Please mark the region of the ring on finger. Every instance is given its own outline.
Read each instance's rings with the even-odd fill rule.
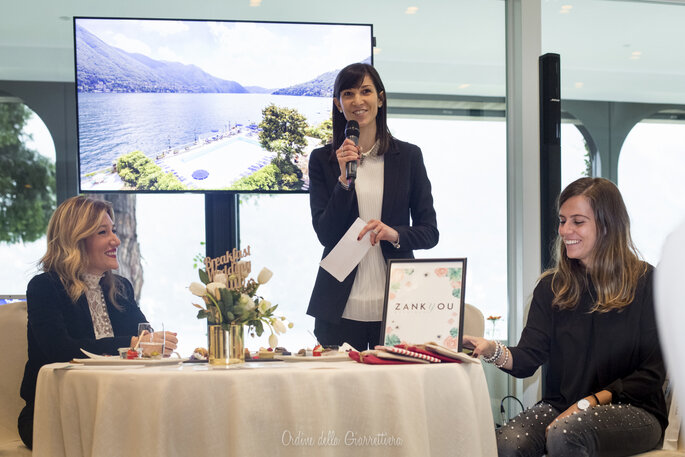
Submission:
[[[372,232],[377,235],[378,235],[379,232],[375,229],[372,229]]]

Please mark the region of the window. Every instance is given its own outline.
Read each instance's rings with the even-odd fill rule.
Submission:
[[[643,121],[636,125],[628,135],[622,147],[618,165],[618,184],[631,217],[631,230],[634,242],[646,261],[654,265],[659,262],[663,243],[668,235],[685,217],[685,202],[682,197],[685,193],[685,182],[682,177],[685,166],[685,147],[681,139],[685,137],[685,123],[656,123]]]
[[[49,213],[42,222],[33,219],[25,222],[33,225],[38,224],[34,230],[44,234],[36,239],[18,241],[13,243],[0,242],[0,256],[3,266],[3,273],[0,277],[0,294],[17,294],[22,295],[26,293],[26,287],[30,279],[38,272],[37,263],[45,253],[46,249],[45,234]],[[39,164],[40,160],[47,160],[47,165],[54,178],[55,150],[51,135],[42,120],[32,111],[20,102],[16,103],[0,103],[0,110],[16,109],[17,106],[26,111],[27,117],[19,138],[26,149],[33,151],[38,154],[37,159],[33,164],[38,167],[45,166]],[[0,126],[0,130],[9,129],[9,126]],[[54,200],[55,186],[53,182],[52,190]],[[13,154],[3,149],[2,154]]]
[[[431,183],[441,240],[436,247],[428,251],[414,251],[417,257],[446,258],[467,257],[465,301],[479,308],[486,318],[491,315],[503,317],[495,324],[494,337],[506,340],[507,332],[507,280],[506,133],[505,122],[498,121],[444,119],[390,118],[389,125],[394,136],[417,145],[422,149],[424,160]],[[493,335],[488,321],[486,336]]]

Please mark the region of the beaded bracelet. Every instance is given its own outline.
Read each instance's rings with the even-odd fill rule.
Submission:
[[[500,363],[497,363],[495,360],[494,364],[496,367],[501,369],[502,368],[505,366],[509,359],[509,356],[510,352],[506,346],[502,345],[503,346],[503,350],[505,354],[504,360]]]
[[[496,347],[495,351],[492,356],[488,357],[482,356],[482,360],[487,363],[494,363],[502,354],[503,346],[499,341],[495,341]]]

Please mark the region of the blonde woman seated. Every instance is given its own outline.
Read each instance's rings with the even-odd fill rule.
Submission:
[[[32,449],[34,401],[38,372],[43,365],[56,362],[65,362],[82,356],[81,348],[97,354],[118,354],[118,348],[137,345],[138,323],[148,322],[135,301],[132,283],[110,271],[118,268],[117,251],[120,241],[116,234],[113,211],[110,203],[81,196],[68,199],[57,208],[48,225],[47,238],[47,251],[40,262],[44,273],[37,275],[29,282],[27,291],[28,327],[28,358],[20,393],[26,404],[18,419],[18,427],[21,438],[28,447]],[[156,332],[143,338],[153,341],[165,341],[165,355],[170,355],[176,347],[177,335],[171,332]]]
[[[560,195],[558,205],[559,223],[555,267],[543,273],[535,289],[526,325],[517,346],[508,348],[498,342],[465,336],[463,346],[474,349],[474,354],[518,378],[531,376],[539,366],[546,365],[544,391],[540,402],[519,415],[496,432],[499,456],[514,456],[627,456],[653,449],[661,442],[667,423],[667,412],[662,390],[665,374],[655,320],[653,301],[653,267],[639,259],[631,239],[629,216],[619,191],[612,182],[601,178],[581,178],[568,186]]]

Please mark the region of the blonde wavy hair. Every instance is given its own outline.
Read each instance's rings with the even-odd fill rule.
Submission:
[[[580,178],[567,186],[558,197],[557,212],[568,199],[577,196],[584,196],[588,201],[593,211],[597,231],[595,243],[591,256],[591,268],[587,270],[579,260],[569,258],[561,236],[557,236],[554,252],[555,266],[542,274],[541,279],[552,274],[551,286],[554,296],[552,304],[560,309],[571,309],[576,306],[583,291],[589,287],[587,279],[588,274],[596,292],[596,301],[591,311],[602,313],[620,309],[628,305],[634,300],[638,279],[646,273],[648,264],[642,261],[630,235],[630,219],[620,192],[613,182],[603,178]]]
[[[87,288],[82,278],[88,270],[89,259],[86,250],[86,239],[97,232],[100,226],[102,218],[106,212],[114,222],[114,214],[111,203],[84,196],[76,196],[66,200],[56,209],[49,222],[47,232],[47,251],[38,264],[46,272],[53,272],[57,274],[74,304],[83,294]],[[123,295],[122,285],[109,270],[104,276],[102,281],[108,291],[108,297],[115,307],[121,308],[116,298]]]

